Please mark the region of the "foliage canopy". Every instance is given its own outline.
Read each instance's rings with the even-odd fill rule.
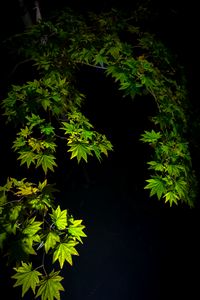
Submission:
[[[144,188],[150,190],[150,196],[154,195],[171,205],[183,203],[193,208],[196,196],[196,179],[192,166],[188,135],[189,102],[182,69],[168,49],[153,35],[139,28],[135,16],[126,16],[113,9],[109,13],[80,15],[69,9],[58,14],[7,40],[6,46],[17,50],[18,55],[25,61],[30,60],[37,74],[35,79],[19,85],[12,85],[6,98],[2,100],[3,115],[8,123],[12,123],[16,131],[16,137],[11,148],[17,155],[17,159],[30,170],[40,169],[43,179],[38,182],[30,182],[26,179],[8,178],[6,183],[0,187],[0,246],[9,263],[14,265],[15,273],[13,277],[16,281],[15,286],[22,286],[22,297],[30,290],[43,300],[60,299],[60,291],[64,290],[60,273],[66,262],[72,265],[72,257],[78,254],[76,247],[85,236],[82,220],[75,220],[68,210],[55,205],[54,185],[48,183],[48,174],[57,168],[57,160],[56,153],[59,139],[63,140],[65,149],[70,153],[71,159],[77,159],[78,164],[81,160],[87,162],[90,156],[95,156],[100,162],[114,147],[104,134],[97,132],[86,116],[82,113],[81,108],[86,98],[78,89],[76,77],[82,65],[101,69],[107,76],[111,76],[125,96],[134,99],[135,95],[151,95],[157,106],[157,115],[152,116],[152,128],[142,134],[141,142],[148,143],[153,150],[151,161],[147,162],[150,176]],[[44,262],[47,255],[51,256],[54,269],[48,269]],[[36,254],[42,257],[42,263],[37,266]]]

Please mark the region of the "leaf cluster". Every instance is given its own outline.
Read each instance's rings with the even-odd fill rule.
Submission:
[[[85,227],[82,223],[82,220],[75,220],[66,209],[62,210],[59,205],[55,208],[54,199],[54,194],[55,188],[45,180],[37,185],[27,181],[26,179],[18,180],[14,178],[8,178],[7,183],[0,188],[1,197],[0,200],[0,247],[10,264],[13,260],[17,266],[14,267],[15,273],[12,277],[17,280],[14,286],[22,286],[22,297],[31,288],[36,297],[41,296],[42,299],[60,299],[60,291],[64,290],[60,282],[62,278],[59,274],[65,263],[72,265],[72,256],[79,255],[76,247],[86,235],[84,231]],[[49,270],[48,261],[45,265],[46,255],[51,256],[54,269]],[[38,266],[38,259],[30,262],[32,256],[38,256],[43,258]],[[58,260],[59,266],[56,263]]]

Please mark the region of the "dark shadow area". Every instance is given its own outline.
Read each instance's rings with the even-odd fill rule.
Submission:
[[[199,267],[199,250],[198,241],[199,219],[199,210],[182,207],[169,207],[155,199],[149,197],[148,193],[143,190],[144,181],[147,177],[146,162],[150,155],[150,151],[138,141],[140,133],[150,126],[148,117],[155,113],[156,109],[152,100],[148,98],[137,98],[133,101],[128,98],[122,98],[114,85],[101,74],[86,69],[81,75],[80,86],[87,96],[87,104],[85,104],[85,112],[97,129],[107,134],[113,143],[115,151],[100,164],[95,161],[90,161],[87,165],[72,169],[71,179],[73,183],[65,192],[65,188],[68,184],[60,171],[58,182],[62,183],[62,204],[64,208],[67,204],[75,216],[84,220],[88,237],[84,240],[84,244],[79,247],[80,257],[75,257],[73,268],[69,267],[65,275],[66,296],[71,300],[86,299],[104,300],[117,299],[135,300],[152,299],[179,299],[186,295],[191,299],[195,299],[197,291],[197,280],[196,273]],[[62,173],[67,171],[67,164],[65,170],[62,164]]]

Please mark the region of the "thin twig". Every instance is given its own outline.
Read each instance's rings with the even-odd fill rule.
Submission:
[[[88,66],[100,69],[107,69],[107,67],[101,66],[92,65],[92,64],[84,62],[79,61],[75,61],[75,63],[83,64]]]
[[[22,61],[20,61],[20,62],[16,64],[8,76],[10,78],[16,71],[19,66],[26,63],[30,61],[32,61],[32,59],[28,58],[30,59],[26,59]]]

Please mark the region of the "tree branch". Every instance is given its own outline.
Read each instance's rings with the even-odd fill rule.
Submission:
[[[14,67],[9,74],[8,77],[9,78],[15,73],[19,66],[28,62],[32,61],[33,60],[29,58],[27,59],[26,59],[22,61],[21,61],[14,66]]]

